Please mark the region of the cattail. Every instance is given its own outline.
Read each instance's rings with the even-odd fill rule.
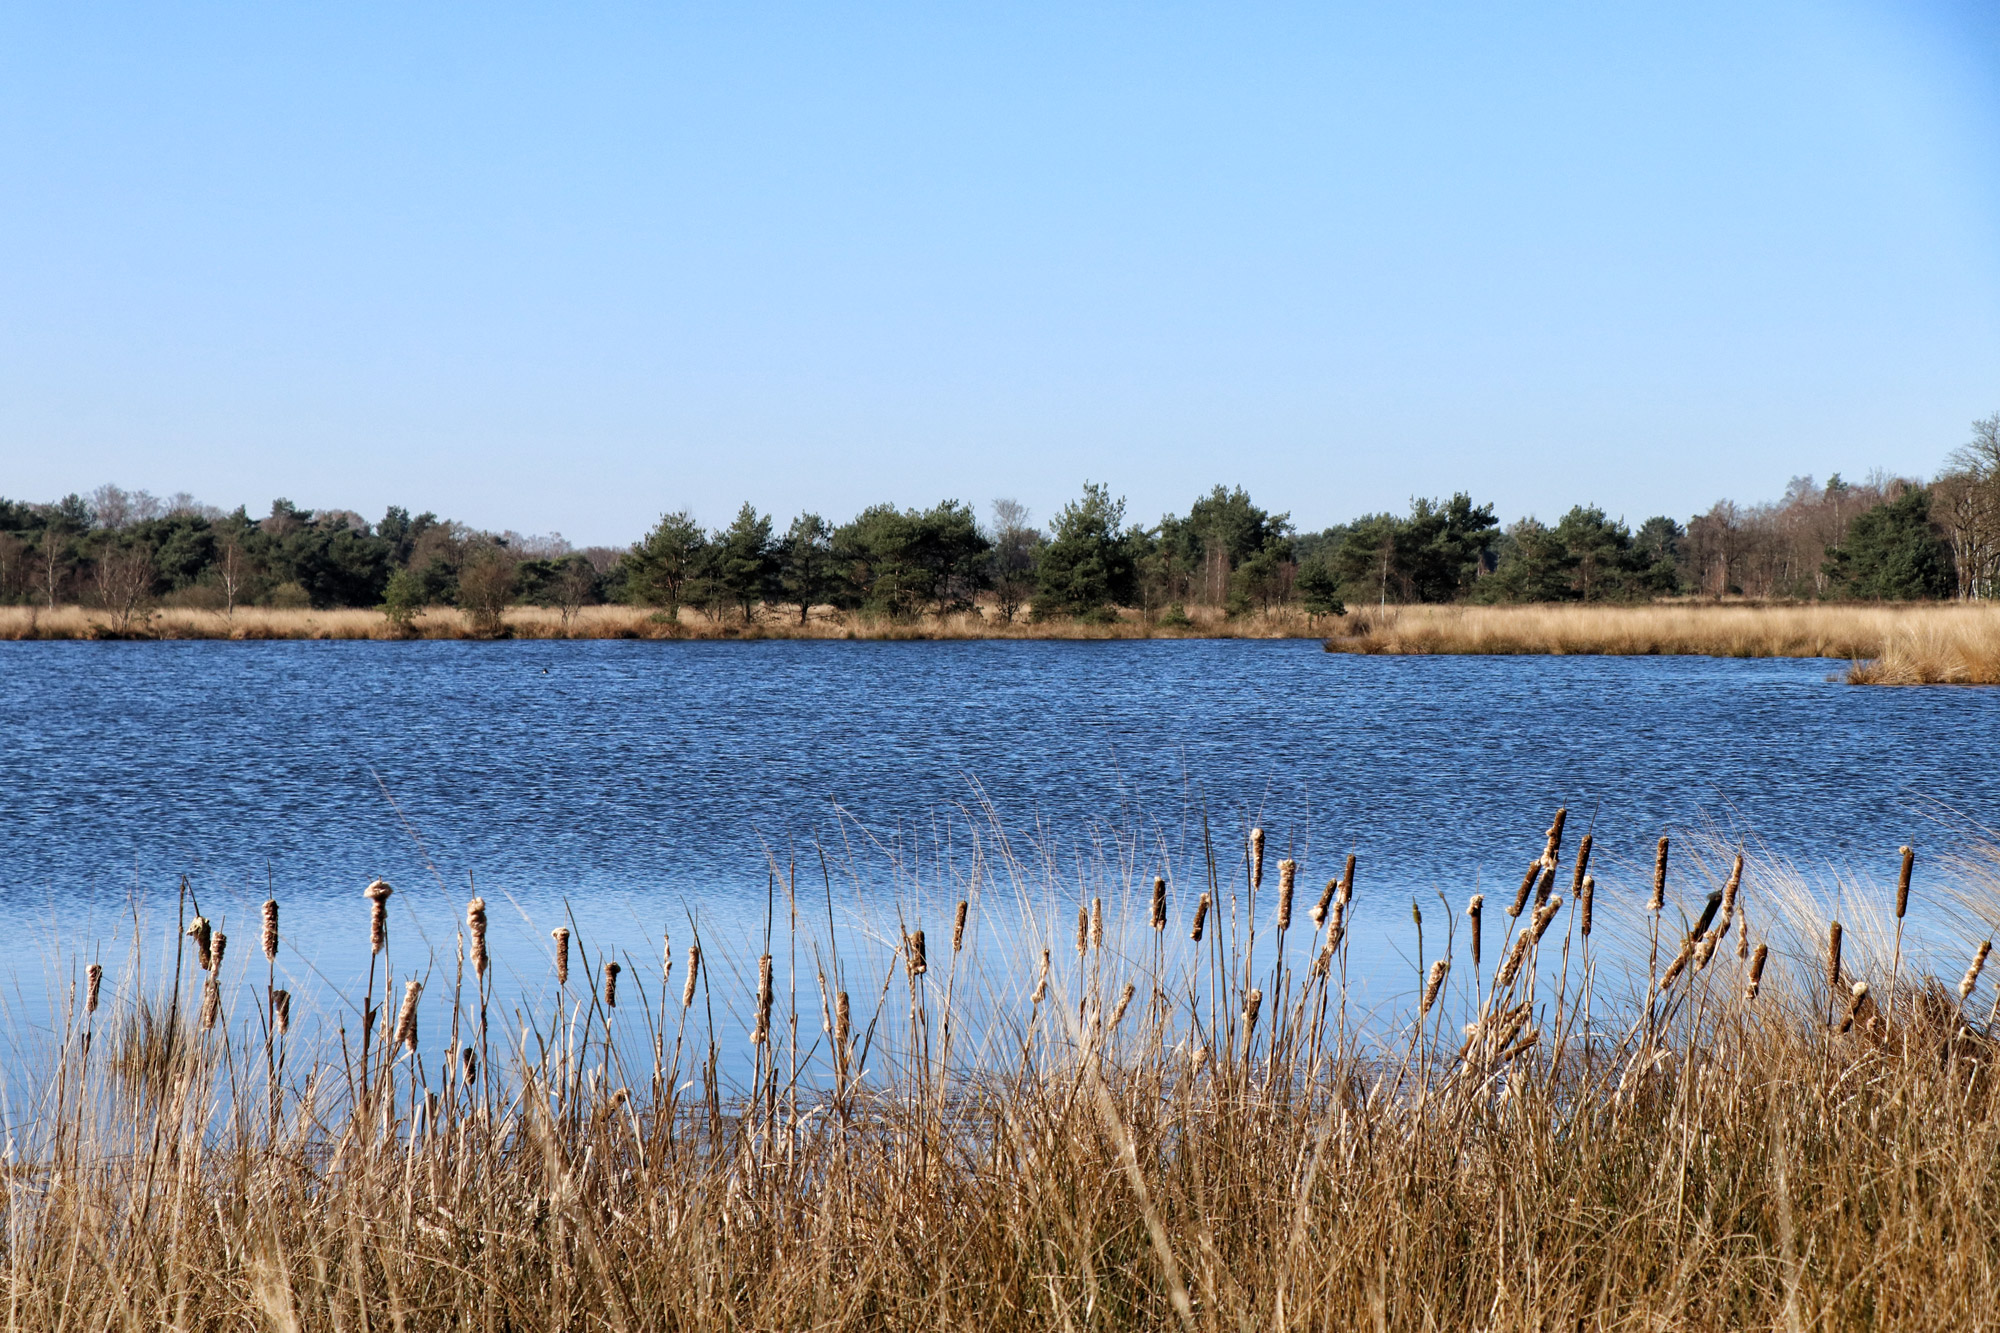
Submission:
[[[278,989],[272,991],[270,997],[274,1031],[281,1036],[289,1031],[289,1013],[291,996],[287,990]]]
[[[1572,897],[1581,894],[1583,884],[1587,876],[1587,869],[1593,844],[1593,835],[1586,833],[1579,842],[1576,861],[1573,869],[1572,888]]]
[[[1449,969],[1449,961],[1441,958],[1432,964],[1420,1005],[1420,1019],[1426,1016],[1435,1003]]]
[[[1543,862],[1541,872],[1538,878],[1535,900],[1537,910],[1549,901],[1555,877],[1555,866],[1548,862]]]
[[[192,919],[185,929],[185,935],[193,939],[197,947],[197,959],[199,970],[210,971],[212,940],[213,934],[211,924],[205,917],[198,916]]]
[[[1466,912],[1471,928],[1471,951],[1476,970],[1481,965],[1483,894],[1475,893],[1469,900]]]
[[[1496,988],[1503,989],[1510,985],[1518,974],[1533,940],[1532,934],[1524,933],[1518,937],[1496,976],[1495,983]]]
[[[1246,993],[1242,1017],[1245,1032],[1246,1044],[1257,1023],[1263,1000],[1263,992],[1259,989],[1253,988]]]
[[[1193,920],[1190,937],[1193,942],[1200,942],[1203,938],[1206,917],[1211,905],[1211,896],[1204,892],[1199,898]]]
[[[1721,911],[1722,929],[1726,929],[1734,914],[1743,874],[1744,862],[1742,855],[1738,854],[1735,858],[1730,876],[1724,887]]]
[[[103,975],[103,968],[101,964],[93,963],[86,968],[86,999],[85,1010],[87,1014],[93,1013],[98,1009],[101,984]],[[1981,955],[1982,961],[1984,956],[1983,951]]]
[[[908,940],[907,971],[911,978],[927,973],[927,961],[925,935],[921,929],[910,933]]]
[[[1119,999],[1108,1021],[1108,1028],[1115,1029],[1127,1010],[1136,993],[1136,988],[1134,983],[1128,981],[1123,988]]]
[[[834,1036],[836,1049],[844,1065],[851,1033],[851,1008],[848,991],[839,991],[836,996]]]
[[[1163,931],[1167,923],[1167,884],[1164,876],[1156,876],[1153,882],[1150,921],[1152,927],[1156,932]]]
[[[1544,861],[1552,869],[1559,859],[1561,843],[1567,814],[1567,807],[1560,807],[1556,812],[1550,828],[1547,832]]]
[[[1747,984],[1745,998],[1753,1001],[1757,998],[1761,985],[1761,979],[1769,954],[1768,944],[1759,944],[1751,964],[1749,979]]]
[[[1983,967],[1991,951],[1992,945],[1991,940],[1982,942],[1957,989],[1963,1003],[1968,998],[1976,986]],[[93,978],[92,996],[95,996],[95,983]]]
[[[220,1002],[220,990],[218,981],[212,974],[204,983],[199,1022],[200,1030],[207,1031],[214,1027],[219,1016]]]
[[[1336,901],[1343,908],[1351,901],[1355,880],[1356,856],[1350,853],[1345,860],[1345,864]]]
[[[1896,900],[1896,917],[1899,921],[1906,915],[1915,855],[1913,847],[1906,845],[1900,849],[1901,863]]]
[[[1537,910],[1531,922],[1531,934],[1534,942],[1538,943],[1564,904],[1564,899],[1559,896],[1552,898]]]
[[[1711,892],[1708,896],[1702,913],[1691,932],[1692,937],[1698,939],[1705,934],[1719,912],[1723,898],[1723,894],[1720,890]]]
[[[267,899],[262,908],[262,949],[267,961],[274,961],[279,945],[279,907],[276,899]]]
[[[1250,866],[1250,885],[1253,893],[1260,888],[1263,872],[1265,834],[1261,828],[1253,828],[1249,834]]]
[[[1338,879],[1329,879],[1317,903],[1309,912],[1309,918],[1316,929],[1324,923],[1339,883]]]
[[[468,1047],[461,1052],[460,1060],[463,1082],[468,1086],[476,1085],[478,1070],[478,1056],[475,1049]]]
[[[1417,900],[1413,897],[1411,902],[1413,923],[1419,932],[1421,931],[1422,923],[1421,911]]]
[[[370,904],[370,943],[371,953],[379,954],[386,945],[387,923],[386,902],[393,892],[392,888],[385,880],[375,879],[364,891],[364,896]]]
[[[1829,988],[1837,990],[1840,984],[1841,956],[1843,928],[1840,922],[1836,920],[1830,923],[1826,960],[1826,972]]]
[[[1089,910],[1079,903],[1078,911],[1076,937],[1076,951],[1080,956],[1086,953],[1089,945]]]
[[[687,963],[687,975],[683,992],[683,1009],[691,1007],[695,992],[700,968],[701,956],[699,946],[689,946]]]
[[[1322,947],[1312,966],[1311,976],[1325,976],[1330,970],[1332,959],[1339,946],[1344,934],[1343,929],[1338,920],[1339,913],[1336,909],[1336,921],[1326,933]]]
[[[566,985],[569,977],[569,949],[571,934],[569,928],[559,926],[550,931],[555,945],[555,957],[556,973],[559,986]]]
[[[466,922],[471,941],[471,956],[476,975],[483,978],[488,969],[490,961],[486,944],[487,922],[486,905],[483,898],[476,896],[467,903]]]
[[[1539,859],[1529,864],[1512,905],[1506,909],[1506,914],[1511,918],[1517,918],[1525,908],[1529,897],[1542,871],[1543,864]]]
[[[418,1047],[417,1012],[418,998],[422,984],[412,979],[406,983],[404,996],[398,1017],[395,1034],[395,1042],[414,1052]]]
[[[1290,924],[1297,866],[1295,860],[1287,858],[1279,861],[1280,889],[1277,917],[1277,929],[1282,932],[1288,929]]]
[[[752,1037],[753,1044],[762,1044],[768,1041],[773,994],[772,977],[772,956],[768,953],[761,956],[759,964],[759,979],[755,1025]]]
[[[219,973],[226,950],[228,937],[225,933],[215,932],[212,938],[212,947],[210,959],[211,970]]]
[[[1580,935],[1586,938],[1591,934],[1593,921],[1594,891],[1594,876],[1583,875],[1578,890],[1579,923]],[[1590,842],[1587,834],[1580,850],[1580,856],[1585,854],[1583,850]]]
[[[1869,987],[1865,981],[1856,981],[1851,988],[1850,1003],[1846,1016],[1840,1026],[1839,1031],[1843,1033],[1850,1031],[1869,998]]]
[[[1694,962],[1697,972],[1705,968],[1715,953],[1718,941],[1718,934],[1711,932],[1700,939],[1695,949]]]
[[[1658,914],[1663,908],[1669,856],[1669,839],[1663,835],[1658,841],[1652,894],[1648,902],[1647,910]]]
[[[1684,941],[1681,949],[1660,980],[1659,989],[1662,993],[1670,987],[1691,960],[1694,940],[1691,935]]]
[[[1104,936],[1103,913],[1101,898],[1093,897],[1090,910],[1089,941],[1091,947],[1102,950]]]
[[[608,961],[603,964],[603,1001],[607,1009],[616,1009],[616,984],[618,975],[622,969],[620,964],[614,961]]]
[[[952,937],[952,951],[954,955],[962,950],[969,905],[968,900],[961,900],[956,907]]]
[[[1039,1005],[1046,996],[1049,976],[1051,951],[1045,948],[1042,952],[1036,987],[1031,997],[1031,1005]]]

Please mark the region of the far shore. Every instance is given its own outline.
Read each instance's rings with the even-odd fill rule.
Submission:
[[[1339,617],[1312,617],[1292,606],[1229,616],[1218,608],[1192,607],[1181,617],[1124,611],[1101,621],[1005,619],[993,607],[895,620],[820,607],[802,621],[796,612],[763,607],[756,616],[710,615],[683,607],[676,619],[652,607],[585,606],[566,618],[556,609],[520,605],[507,610],[497,629],[479,626],[457,608],[431,608],[398,626],[377,610],[252,607],[229,612],[163,607],[122,622],[108,611],[80,606],[0,607],[0,640],[127,639],[169,640],[640,639],[1096,640],[1170,638],[1322,639],[1327,651],[1368,655],[1686,655],[1839,659],[1849,663],[1848,680],[1858,684],[2000,684],[2000,606],[1982,603],[1867,604],[1682,601],[1643,604],[1476,606],[1464,604],[1360,606]]]

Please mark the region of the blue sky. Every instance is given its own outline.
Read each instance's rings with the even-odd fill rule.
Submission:
[[[377,514],[390,502],[582,542],[628,541],[671,506],[722,524],[743,499],[780,513],[1014,496],[1044,517],[1095,478],[1149,519],[1224,480],[1310,527],[1464,488],[1513,517],[1592,501],[1630,519],[1776,495],[1794,473],[1933,472],[1973,418],[2000,408],[2000,24],[1982,5],[1737,2],[1722,4],[564,6],[0,5],[0,494],[41,500],[108,481],[263,511],[274,496]]]

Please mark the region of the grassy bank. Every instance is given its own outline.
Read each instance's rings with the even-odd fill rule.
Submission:
[[[509,607],[497,633],[481,629],[456,608],[431,608],[400,628],[376,610],[242,608],[234,613],[167,607],[124,624],[105,611],[78,606],[0,607],[0,639],[108,639],[361,640],[502,638],[743,639],[1098,639],[1172,637],[1317,637],[1329,623],[1286,608],[1231,617],[1214,608],[1189,608],[1183,621],[1149,618],[1127,611],[1105,622],[1004,620],[991,608],[897,620],[819,607],[803,624],[795,612],[766,608],[750,622],[735,614],[713,617],[682,607],[677,623],[651,608],[596,606],[582,608],[566,622],[557,610],[530,606]]]
[[[1371,654],[1494,654],[1701,655],[1735,657],[1827,657],[1854,662],[1848,678],[1858,684],[2000,683],[2000,605],[1951,603],[1886,605],[1661,603],[1645,605],[1547,606],[1397,606],[1353,609],[1325,644],[1329,651]]]
[[[993,953],[981,930],[992,894],[1040,873],[1012,863],[904,918],[866,966],[808,927],[814,904],[792,903],[761,961],[594,954],[580,938],[541,958],[487,960],[476,917],[449,956],[402,963],[391,938],[359,992],[322,1019],[275,1024],[254,922],[214,973],[199,969],[212,944],[189,939],[152,981],[82,980],[33,1072],[15,1065],[1,1271],[12,1326],[37,1328],[1232,1329],[1982,1328],[2000,1299],[2000,1047],[1987,1035],[1992,978],[1958,976],[1979,928],[1929,972],[1902,935],[1892,888],[1851,904],[1831,958],[1827,918],[1778,867],[1673,859],[1656,907],[1647,866],[1629,891],[1599,891],[1560,834],[1524,840],[1522,890],[1431,908],[1407,933],[1410,993],[1386,1012],[1349,990],[1347,919],[1370,896],[1367,866],[1320,891],[1279,865],[1207,883],[1216,907],[1135,867],[1124,885],[1075,885],[1036,946]],[[488,1003],[494,969],[543,975],[542,1003]],[[1967,868],[1976,915],[2000,916],[1991,868]],[[733,1052],[724,1043],[731,1011],[757,1035]],[[738,1088],[717,1073],[734,1057],[755,1072]],[[1279,934],[1299,964],[1272,966]]]

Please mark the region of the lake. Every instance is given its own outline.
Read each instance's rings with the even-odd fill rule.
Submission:
[[[1204,826],[1225,883],[1240,881],[1243,829],[1261,823],[1275,859],[1295,855],[1308,901],[1349,851],[1360,857],[1356,928],[1408,933],[1410,898],[1460,905],[1475,887],[1509,898],[1555,807],[1570,806],[1570,845],[1590,828],[1604,893],[1643,893],[1660,832],[1705,828],[1811,867],[1842,867],[1892,882],[1898,845],[1916,842],[1927,874],[1973,822],[2000,817],[2000,689],[1868,689],[1836,683],[1840,662],[1686,658],[1356,657],[1297,641],[609,642],[0,643],[0,847],[10,908],[77,948],[147,930],[171,929],[180,876],[250,954],[266,886],[284,903],[289,967],[339,987],[366,967],[364,884],[379,874],[398,886],[395,941],[417,936],[445,954],[470,884],[512,933],[512,976],[545,970],[546,930],[568,911],[601,946],[657,960],[661,931],[748,940],[761,933],[776,883],[795,869],[807,911],[894,921],[897,900],[938,939],[964,886],[1004,880],[1000,843],[1042,879],[1014,890],[1073,914],[1077,886],[1113,897],[1163,871],[1173,878],[1177,918],[1205,883]]]

